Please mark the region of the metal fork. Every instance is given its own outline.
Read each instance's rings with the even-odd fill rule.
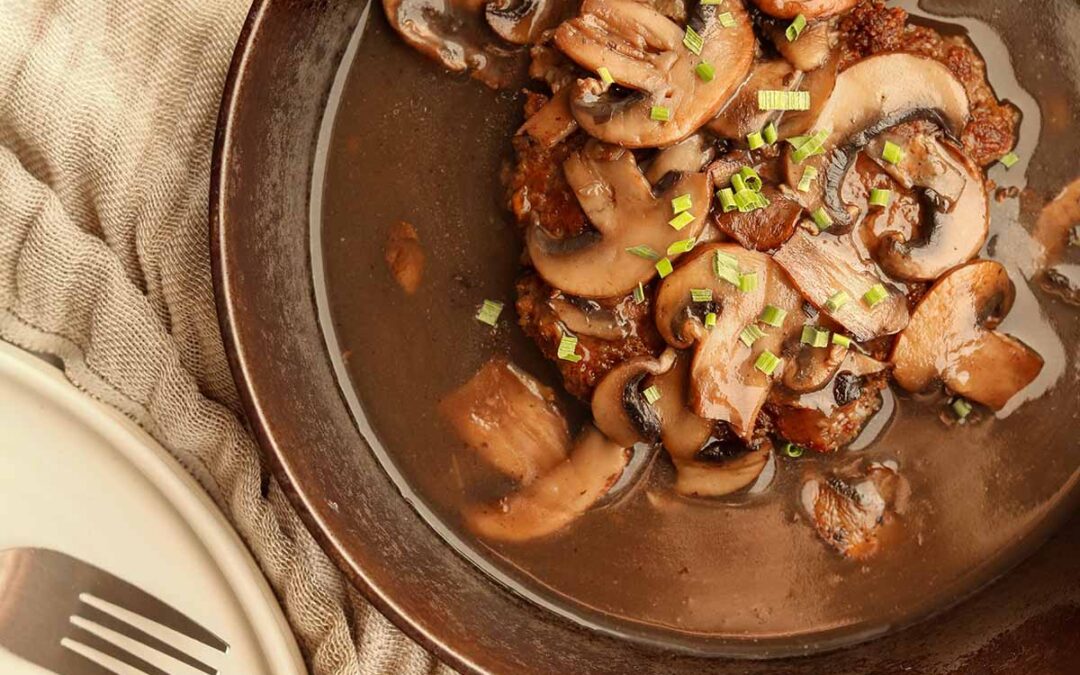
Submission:
[[[218,670],[191,653],[227,653],[230,645],[177,610],[131,584],[103,570],[59,552],[34,547],[0,551],[0,645],[23,659],[62,675],[113,675],[116,662],[148,675],[167,675],[176,672],[178,663],[207,675],[216,675]]]

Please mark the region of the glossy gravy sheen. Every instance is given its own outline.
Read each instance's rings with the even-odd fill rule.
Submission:
[[[513,90],[496,93],[467,78],[448,75],[398,42],[378,10],[369,17],[338,106],[323,197],[322,255],[333,332],[363,409],[404,480],[403,490],[433,512],[437,529],[459,539],[463,554],[484,559],[509,586],[591,626],[702,653],[731,653],[733,644],[753,641],[758,654],[790,653],[864,639],[942,609],[996,577],[1036,546],[1075,507],[1080,468],[1079,311],[1024,278],[1032,275],[1039,248],[1028,233],[1044,204],[1075,177],[1080,83],[1066,81],[1077,69],[1027,62],[1018,64],[1029,95],[1015,81],[1006,50],[1010,30],[1033,30],[1005,12],[982,18],[1003,31],[1004,42],[983,22],[962,21],[989,64],[991,85],[1024,111],[1018,153],[1027,160],[1008,173],[996,166],[989,175],[999,186],[1024,188],[1016,199],[992,200],[992,230],[985,255],[1005,262],[1018,289],[1015,307],[1000,329],[1028,342],[1047,362],[1038,379],[995,419],[962,426],[943,422],[941,403],[886,390],[886,405],[853,447],[839,456],[776,457],[772,482],[751,493],[715,501],[681,498],[672,492],[673,469],[659,457],[647,481],[618,501],[588,514],[557,536],[522,544],[491,546],[471,538],[459,520],[463,505],[498,497],[511,488],[454,437],[435,412],[438,401],[473,375],[493,354],[502,354],[558,391],[558,375],[513,323],[513,288],[521,242],[505,203],[500,173],[512,158],[510,137],[520,122],[520,99]],[[900,532],[869,562],[846,561],[821,542],[799,505],[799,490],[808,475],[870,461],[895,461],[913,489]],[[400,219],[415,225],[426,252],[424,278],[416,294],[405,295],[392,279],[382,258],[387,232]],[[506,302],[505,318],[494,332],[472,318],[485,297]],[[586,418],[587,409],[563,396],[573,424]],[[960,14],[968,2],[934,2]],[[410,137],[400,135],[402,116],[410,119]],[[436,363],[420,356],[433,352],[445,355]],[[1040,74],[1053,69],[1054,83]]]

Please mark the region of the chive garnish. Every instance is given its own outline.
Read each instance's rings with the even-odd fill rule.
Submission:
[[[694,288],[690,290],[691,300],[696,303],[702,303],[711,302],[713,298],[713,291],[709,288]]]
[[[660,258],[660,255],[653,249],[647,245],[643,244],[624,249],[626,252],[641,258],[652,260],[656,260]]]
[[[797,40],[807,25],[806,17],[800,12],[786,29],[785,34],[788,42],[793,42]]]
[[[680,232],[687,225],[695,220],[695,216],[688,211],[683,211],[667,222],[671,227]]]
[[[787,311],[770,304],[764,307],[759,317],[759,321],[774,327],[780,327],[783,323],[788,313]]]
[[[1005,166],[1007,169],[1011,169],[1020,159],[1018,155],[1014,152],[1010,152],[999,160],[1001,164]]]
[[[882,151],[882,158],[887,162],[894,165],[899,164],[903,159],[905,155],[905,150],[891,141],[886,141],[885,145]]]
[[[752,132],[747,137],[748,148],[753,151],[765,146],[766,144],[761,132]]]
[[[650,117],[653,121],[666,122],[670,120],[671,114],[670,108],[663,106],[652,106],[650,110]]]
[[[758,277],[756,272],[750,272],[739,275],[739,288],[741,292],[746,293],[752,292],[758,288]]]
[[[781,362],[780,358],[768,350],[764,350],[758,357],[755,362],[754,367],[766,375],[772,375]]]
[[[802,91],[765,90],[758,90],[758,106],[760,111],[804,111],[810,109],[811,97],[810,92]]]
[[[602,82],[606,85],[610,85],[614,83],[614,80],[608,68],[602,66],[597,69],[597,72],[601,78]]]
[[[838,291],[826,300],[826,309],[831,312],[836,312],[850,301],[850,295],[844,291]]]
[[[759,193],[762,188],[763,183],[758,173],[752,168],[748,166],[744,166],[739,171],[737,175],[741,178],[746,188]]]
[[[722,251],[716,250],[714,257],[714,269],[721,267],[736,268],[739,263],[738,258],[735,256]]]
[[[868,306],[872,308],[879,304],[889,296],[889,291],[880,283],[871,287],[863,296],[863,300]]]
[[[705,324],[706,328],[715,328],[717,321],[717,314],[714,312],[708,312],[705,316]]]
[[[869,198],[869,204],[872,206],[887,207],[890,203],[892,194],[891,190],[874,188],[871,191]]]
[[[656,385],[651,385],[643,391],[644,399],[651,405],[655,404],[661,397],[661,393]]]
[[[792,158],[796,163],[800,163],[809,157],[818,155],[823,153],[824,143],[828,138],[832,130],[820,130],[812,135],[805,137],[799,137],[788,140],[794,148]]]
[[[851,344],[851,338],[837,333],[833,333],[831,340],[832,343],[845,348],[850,348]]]
[[[485,299],[475,318],[481,322],[493,327],[495,326],[504,307],[504,303]]]
[[[797,190],[804,193],[809,192],[812,182],[818,177],[818,171],[816,167],[812,166],[806,166],[802,176],[797,186]]]
[[[678,196],[671,200],[672,208],[675,215],[691,209],[693,205],[692,202],[692,196],[687,193]]]
[[[823,205],[811,213],[811,218],[820,231],[827,230],[832,226],[833,220]]]
[[[814,326],[807,325],[803,327],[800,340],[804,344],[817,348],[823,348],[827,346],[829,342],[829,336],[830,332],[828,330],[820,329]]]
[[[717,18],[720,24],[724,28],[733,28],[736,24],[736,20],[731,12],[725,12],[720,14]]]
[[[778,139],[778,131],[775,123],[771,122],[762,130],[762,135],[767,145],[773,145]]]
[[[671,261],[667,258],[663,258],[654,265],[661,278],[665,278],[673,272],[673,267]]]
[[[707,62],[700,62],[695,68],[695,72],[700,79],[704,82],[709,82],[713,80],[715,76],[715,67]]]
[[[673,256],[688,252],[692,250],[696,244],[696,238],[691,237],[687,239],[681,240],[674,242],[667,248],[667,256]]]
[[[740,333],[739,338],[742,343],[748,347],[751,347],[759,339],[765,336],[764,332],[754,324],[750,324],[743,329]]]
[[[723,212],[726,213],[737,209],[732,188],[724,188],[717,191],[716,195],[720,201],[721,207]]]
[[[562,360],[576,363],[582,359],[582,356],[576,353],[578,342],[578,337],[568,334],[563,334],[560,340],[557,350],[557,357]]]
[[[633,297],[636,304],[640,304],[644,303],[645,299],[645,294],[643,285],[640,281],[633,291]]]
[[[963,420],[972,412],[973,408],[969,402],[963,398],[959,397],[954,399],[951,405],[953,411],[959,420]]]
[[[801,446],[795,444],[789,441],[785,443],[782,449],[783,453],[788,457],[796,459],[804,455],[805,449]]]
[[[683,43],[687,48],[689,50],[696,55],[700,55],[702,50],[704,41],[701,35],[696,32],[691,26],[686,26]]]

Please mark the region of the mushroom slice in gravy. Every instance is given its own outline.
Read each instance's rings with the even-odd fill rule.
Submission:
[[[715,153],[714,146],[703,133],[698,133],[659,151],[649,164],[645,174],[649,182],[655,186],[659,185],[666,177],[701,172],[712,159]]]
[[[827,233],[813,235],[800,228],[777,252],[774,259],[787,273],[806,299],[849,331],[861,342],[899,332],[907,325],[909,317],[906,298],[900,290],[884,282],[876,272],[875,266],[860,259],[849,235],[834,236]],[[883,285],[889,293],[885,299],[871,307],[864,300],[863,295],[877,284]]]
[[[537,111],[526,120],[518,130],[519,134],[526,133],[546,149],[550,149],[570,136],[578,127],[576,120],[572,116],[569,103],[569,89],[564,89],[553,94],[551,98]]]
[[[683,46],[684,29],[652,7],[634,0],[584,0],[579,16],[562,24],[555,32],[555,44],[582,67],[596,74],[601,67],[608,69],[616,86],[609,86],[594,78],[580,79],[574,87],[573,112],[584,130],[593,137],[628,148],[663,147],[687,137],[714,117],[745,77],[754,57],[755,43],[751,22],[740,0],[729,0],[722,11],[732,14],[735,24],[726,29],[718,19],[722,12],[716,5],[692,4],[687,25],[703,38],[700,56]],[[706,82],[694,70],[703,61],[714,66],[714,76]],[[666,121],[663,114],[653,114],[660,109],[666,110]]]
[[[569,294],[587,298],[606,298],[626,295],[640,283],[649,281],[656,273],[655,260],[631,254],[626,249],[645,245],[663,257],[669,246],[679,240],[696,237],[702,229],[711,199],[708,176],[703,173],[680,176],[659,195],[655,195],[629,150],[591,142],[564,162],[564,174],[594,229],[568,239],[553,238],[538,222],[529,226],[526,237],[529,256],[540,275],[553,286]],[[671,199],[688,194],[693,205],[691,212],[696,218],[679,231],[667,224],[672,218]]]
[[[801,14],[807,19],[813,19],[837,15],[846,12],[860,2],[860,0],[753,0],[754,4],[763,12],[771,16],[784,19],[793,19]]]
[[[759,441],[756,447],[750,447],[735,439],[717,439],[705,446],[691,459],[673,459],[677,470],[675,491],[685,496],[708,497],[718,497],[728,495],[748,487],[756,481],[772,457],[772,446],[767,440]]]
[[[884,536],[895,524],[897,514],[903,512],[910,495],[910,485],[890,464],[874,463],[863,472],[812,478],[802,485],[802,504],[822,540],[846,557],[862,561],[873,556],[880,550]]]
[[[657,411],[643,393],[645,379],[650,375],[657,375],[668,371],[675,362],[675,352],[669,348],[659,358],[637,357],[625,361],[607,373],[595,389],[592,400],[592,410],[595,424],[605,435],[627,448],[639,442],[657,442],[660,438],[662,423]]]
[[[810,22],[795,41],[789,41],[786,34],[787,22],[771,21],[764,23],[764,31],[780,54],[797,69],[806,72],[813,71],[825,65],[834,55],[834,49],[837,39],[836,20]]]
[[[747,439],[752,435],[759,411],[775,378],[782,376],[783,363],[768,375],[755,365],[765,351],[778,355],[787,336],[802,326],[801,300],[783,271],[769,256],[731,244],[710,244],[695,251],[694,257],[661,282],[655,301],[658,331],[671,346],[683,349],[695,346],[691,371],[689,397],[692,410],[701,417],[728,422],[739,437]],[[738,274],[756,275],[756,287],[745,292],[726,279],[718,277],[715,270],[719,260],[735,261],[730,265]],[[777,327],[762,323],[758,319],[768,305],[783,314]],[[749,326],[758,327],[763,334],[749,346],[739,336]],[[712,302],[694,302],[691,290],[711,291]],[[707,329],[703,318],[709,311],[717,315],[716,325]]]
[[[493,31],[508,42],[521,45],[531,44],[539,42],[545,32],[555,27],[573,12],[575,3],[568,0],[493,0],[485,5],[485,19]]]
[[[500,356],[487,362],[469,381],[447,396],[439,404],[439,413],[452,427],[461,440],[498,471],[524,484],[529,483],[564,460],[570,446],[570,436],[565,418],[555,402],[554,392]]]
[[[492,504],[474,506],[466,510],[465,519],[470,529],[480,536],[497,541],[525,541],[553,534],[577,519],[606,494],[619,479],[629,460],[630,454],[625,447],[609,439],[590,424],[579,435],[569,456],[530,484]]]
[[[952,391],[968,399],[998,410],[1036,378],[1043,367],[1043,359],[1029,347],[1013,337],[994,330],[1011,309],[1015,290],[1004,267],[996,261],[977,260],[949,272],[932,287],[916,308],[907,327],[896,341],[891,358],[897,383],[909,391],[923,391],[936,381],[941,381]]]
[[[704,445],[711,435],[716,422],[697,416],[690,408],[688,398],[692,353],[685,351],[679,351],[671,368],[665,372],[651,376],[645,384],[657,387],[660,397],[653,405],[660,420],[661,441],[678,468],[679,459],[692,458]]]

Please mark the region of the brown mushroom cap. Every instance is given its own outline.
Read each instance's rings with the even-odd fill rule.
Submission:
[[[565,0],[494,0],[485,4],[485,19],[493,31],[508,42],[521,45],[532,44],[539,42],[544,33],[553,28],[573,13],[575,3]]]
[[[946,66],[935,60],[906,53],[887,53],[867,57],[848,68],[838,76],[831,96],[817,118],[815,129],[830,132],[823,144],[823,154],[811,157],[800,163],[795,161],[793,148],[789,148],[785,156],[787,181],[793,188],[801,179],[807,165],[818,169],[818,177],[810,191],[802,197],[804,205],[810,211],[824,205],[837,226],[849,225],[853,218],[840,199],[840,188],[858,153],[878,135],[900,124],[920,119],[933,121],[953,137],[958,137],[969,117],[969,102],[963,86]]]
[[[690,135],[714,117],[745,77],[753,59],[756,43],[751,22],[741,1],[733,0],[723,8],[735,18],[735,26],[724,29],[718,18],[720,12],[715,5],[698,5],[691,10],[688,23],[704,40],[700,56],[683,45],[684,29],[648,5],[634,0],[584,0],[580,16],[563,23],[555,32],[555,44],[579,65],[593,73],[603,66],[609,71],[619,91],[591,78],[578,81],[574,87],[572,110],[583,129],[593,137],[629,148],[668,146]],[[694,72],[697,65],[704,61],[714,66],[716,75],[707,83]],[[654,105],[670,109],[669,121],[653,120],[649,114]]]
[[[753,0],[754,4],[763,12],[773,17],[785,19],[793,19],[802,13],[807,20],[838,15],[846,12],[862,0]]]
[[[800,228],[774,256],[774,260],[785,270],[804,297],[816,307],[852,333],[858,341],[865,341],[899,332],[907,325],[909,317],[906,298],[899,289],[884,282],[877,274],[874,266],[861,260],[849,235],[836,236],[824,233],[815,236]],[[863,295],[879,282],[889,291],[888,297],[879,304],[871,308],[863,301]],[[828,300],[842,290],[850,299],[836,310],[829,309]]]
[[[752,449],[738,448],[733,456],[709,460],[700,459],[676,463],[677,475],[675,488],[678,493],[686,496],[709,497],[720,497],[739,491],[753,484],[763,472],[772,455],[771,443],[763,443],[760,447]]]
[[[715,424],[712,420],[707,420],[696,415],[689,407],[688,397],[692,356],[691,352],[678,352],[672,367],[665,372],[650,377],[647,385],[656,386],[661,395],[654,405],[661,422],[661,440],[665,448],[676,463],[681,459],[691,459],[709,438]]]
[[[466,510],[465,519],[470,529],[479,536],[491,540],[520,542],[553,534],[578,518],[607,493],[618,480],[629,461],[629,453],[625,447],[614,442],[590,424],[580,433],[568,458],[528,485],[493,504],[475,506]]]
[[[688,174],[701,172],[712,159],[715,154],[715,148],[703,133],[694,134],[675,144],[660,150],[648,165],[645,175],[649,182],[655,186],[669,175]]]
[[[1008,401],[1037,377],[1043,366],[1043,358],[1017,339],[993,330],[1011,309],[1015,290],[1004,266],[995,261],[977,260],[959,267],[942,277],[927,293],[916,308],[907,327],[896,340],[891,357],[896,382],[909,391],[923,391],[936,381],[942,381],[951,391],[996,410],[1003,408]]]
[[[761,251],[768,251],[778,248],[791,237],[794,232],[802,214],[802,207],[782,190],[772,185],[766,184],[760,192],[770,202],[766,207],[744,212],[736,209],[725,213],[718,209],[713,211],[713,220],[720,231],[732,238],[746,248]]]
[[[639,442],[654,442],[660,439],[662,421],[657,410],[643,397],[644,382],[647,376],[667,372],[675,362],[675,351],[668,349],[659,357],[644,356],[632,358],[620,364],[607,373],[594,390],[592,401],[592,410],[595,425],[609,438],[625,447],[629,447]]]
[[[606,298],[626,295],[640,283],[648,282],[656,272],[654,261],[627,253],[628,248],[646,244],[662,257],[673,242],[697,236],[703,227],[711,198],[708,176],[704,173],[681,176],[659,195],[655,195],[629,150],[589,143],[566,161],[563,168],[567,179],[595,230],[567,239],[558,239],[547,233],[539,222],[532,224],[526,233],[528,251],[533,264],[541,276],[551,285],[569,294],[585,298]],[[671,199],[684,194],[690,195],[696,219],[680,231],[667,224],[672,217]]]
[[[798,70],[809,72],[820,68],[835,55],[835,46],[837,41],[836,20],[809,23],[796,41],[788,41],[786,34],[787,22],[770,21],[763,26],[765,34],[769,37],[781,55]]]
[[[759,411],[774,380],[782,375],[783,363],[769,376],[754,367],[756,360],[765,349],[779,356],[785,337],[802,325],[801,299],[780,267],[767,255],[730,244],[710,244],[699,249],[693,259],[682,265],[661,283],[655,301],[657,327],[667,343],[677,348],[695,347],[689,396],[692,410],[701,417],[728,422],[739,436],[747,440],[752,434]],[[758,286],[746,293],[714,273],[714,260],[717,252],[735,257],[740,273],[757,273]],[[780,327],[761,325],[764,336],[748,348],[738,337],[749,324],[756,324],[765,305],[774,305],[787,313]],[[717,318],[716,326],[707,330],[702,323],[702,303],[692,303],[690,289],[711,289]]]

